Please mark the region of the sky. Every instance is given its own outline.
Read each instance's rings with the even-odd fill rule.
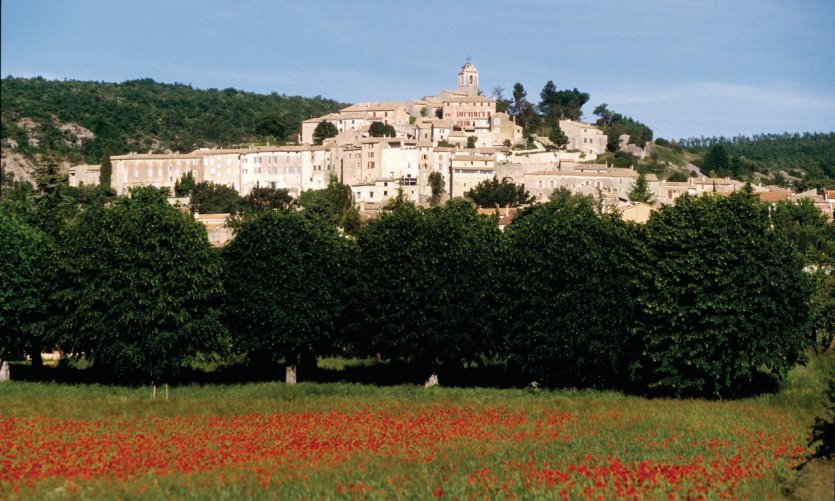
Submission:
[[[515,82],[522,82],[531,102],[538,102],[540,89],[551,79],[560,90],[576,88],[591,95],[582,119],[594,122],[592,111],[599,103],[649,125],[658,137],[670,138],[787,132],[829,132],[835,130],[835,0],[445,0],[333,0],[273,1],[263,0],[3,0],[0,4],[0,74],[7,76],[118,82],[140,78],[189,84],[196,88],[234,88],[253,92],[325,97],[345,102],[402,101],[457,87],[457,72],[468,56],[479,71],[481,87],[487,96],[500,86],[508,98]]]

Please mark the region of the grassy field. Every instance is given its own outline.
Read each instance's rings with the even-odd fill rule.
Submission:
[[[567,499],[779,499],[797,492],[805,478],[795,468],[807,462],[820,442],[813,432],[816,417],[830,412],[825,396],[835,376],[835,357],[831,352],[791,371],[780,392],[733,401],[648,399],[611,392],[526,389],[436,388],[408,385],[382,387],[344,383],[302,383],[292,388],[279,383],[171,387],[166,401],[164,389],[138,388],[22,382],[0,384],[0,499],[129,498],[229,498],[322,499],[345,498],[396,499],[456,498]]]

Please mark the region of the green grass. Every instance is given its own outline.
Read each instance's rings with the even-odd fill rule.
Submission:
[[[655,145],[652,148],[651,158],[647,158],[657,162],[664,163],[668,162],[676,166],[682,167],[686,164],[684,154],[663,146]]]
[[[418,385],[377,386],[347,383],[303,383],[290,387],[278,382],[220,385],[195,385],[170,388],[167,401],[162,387],[154,400],[150,386],[135,388],[93,385],[15,382],[0,385],[0,419],[45,417],[86,422],[186,417],[231,419],[236,416],[340,412],[347,416],[363,411],[428,415],[447,409],[468,409],[475,413],[496,409],[524,413],[525,419],[515,427],[495,429],[490,441],[442,441],[418,455],[431,454],[431,461],[357,453],[335,466],[272,470],[273,478],[281,474],[280,484],[264,489],[257,465],[188,474],[157,475],[152,473],[117,481],[105,478],[73,483],[56,478],[11,492],[0,481],[0,498],[38,498],[137,497],[237,499],[241,498],[320,499],[347,496],[347,491],[336,495],[336,486],[363,485],[364,491],[354,497],[416,499],[431,497],[433,488],[442,481],[445,496],[502,498],[507,493],[530,499],[556,497],[557,493],[542,486],[520,489],[526,477],[507,466],[522,460],[538,464],[599,464],[614,456],[625,463],[643,461],[661,464],[687,463],[696,457],[732,456],[745,450],[758,433],[780,433],[776,440],[792,446],[805,446],[816,417],[827,413],[826,389],[835,381],[835,352],[812,357],[806,366],[790,371],[779,392],[730,401],[651,399],[614,392],[526,389],[457,388],[440,387],[427,390]],[[780,497],[785,486],[797,484],[797,474],[786,461],[771,467],[761,479],[747,479],[733,494],[758,499],[768,496]],[[575,417],[564,427],[571,440],[535,440],[542,422],[555,411]],[[335,370],[368,362],[328,359],[319,364]],[[486,468],[498,479],[471,481],[472,473]],[[649,499],[665,497],[663,489],[647,493]],[[712,440],[720,444],[717,449],[709,445]],[[697,486],[694,480],[683,487]],[[710,491],[709,500],[719,494]]]

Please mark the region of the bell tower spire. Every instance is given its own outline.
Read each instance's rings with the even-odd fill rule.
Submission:
[[[468,55],[465,63],[461,68],[458,74],[458,83],[459,91],[469,96],[477,96],[479,91],[479,85],[478,83],[479,73],[475,66],[470,61],[470,56]]]

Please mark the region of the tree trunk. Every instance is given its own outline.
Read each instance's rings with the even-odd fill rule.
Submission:
[[[31,365],[34,369],[39,370],[43,368],[43,360],[41,356],[41,345],[37,342],[33,342],[31,352]]]
[[[285,383],[288,385],[295,385],[297,381],[296,372],[296,365],[287,365],[286,368]]]
[[[8,362],[4,359],[0,365],[0,382],[5,382],[10,380],[10,372]]]

